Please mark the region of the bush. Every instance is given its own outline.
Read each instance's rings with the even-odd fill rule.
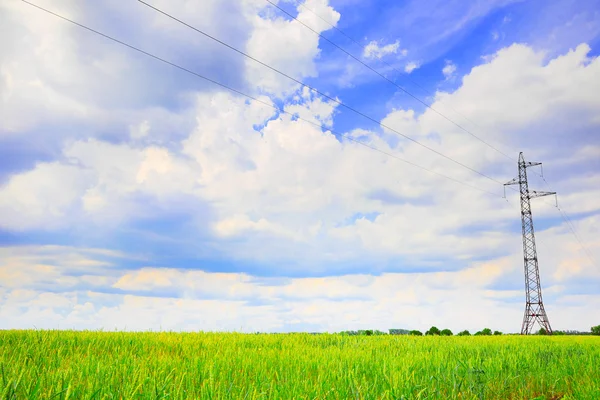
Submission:
[[[494,331],[493,335],[502,335],[503,333],[499,331]]]
[[[553,331],[553,335],[565,335],[565,332],[563,331]]]
[[[415,330],[411,330],[409,333],[409,335],[416,336],[423,336],[423,333],[421,331]]]
[[[451,330],[447,329],[443,329],[440,333],[441,336],[452,336],[453,334]]]
[[[470,332],[467,330],[465,330],[460,332],[456,335],[459,336],[471,336]]]
[[[591,331],[592,335],[600,335],[600,325],[595,326],[591,327]]]
[[[439,336],[441,332],[440,331],[437,327],[433,326],[424,334],[427,335],[437,335]]]

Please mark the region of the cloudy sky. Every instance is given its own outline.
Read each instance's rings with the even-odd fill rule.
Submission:
[[[600,322],[600,95],[600,1],[420,0],[259,0],[147,1],[152,5],[261,62],[254,61],[138,1],[109,0],[98,2],[31,0],[38,5],[229,87],[232,91],[74,25],[19,0],[0,0],[0,328],[57,328],[126,330],[319,331],[402,328],[423,330],[433,325],[454,330],[489,328],[518,333],[525,307],[520,214],[517,194],[509,189],[504,200],[502,184],[516,176],[519,151],[529,160],[544,162],[544,181],[530,168],[531,188],[558,191],[558,205],[571,219],[573,228],[562,217],[553,197],[532,200],[544,301],[553,328],[586,330]]]

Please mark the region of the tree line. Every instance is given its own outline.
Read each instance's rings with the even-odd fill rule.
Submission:
[[[339,332],[344,335],[361,335],[368,336],[387,335],[385,334],[394,335],[427,336],[496,336],[503,335],[503,332],[497,331],[493,331],[489,328],[485,328],[472,334],[467,330],[463,330],[455,335],[450,329],[440,329],[434,326],[433,326],[424,333],[418,330],[396,329],[389,329],[388,333],[378,330],[355,330]],[[553,335],[600,335],[600,325],[591,327],[591,332],[585,332],[573,330],[557,330],[552,332]],[[541,335],[547,335],[546,329],[542,328],[534,334]]]

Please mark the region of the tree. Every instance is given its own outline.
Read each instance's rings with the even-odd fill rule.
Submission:
[[[456,335],[459,336],[469,336],[471,335],[469,331],[467,330],[465,330],[460,332]]]
[[[441,332],[440,331],[437,327],[433,326],[424,334],[427,335],[437,335],[439,336]]]
[[[440,333],[441,336],[452,336],[453,334],[451,330],[447,329],[443,329]]]
[[[591,331],[592,335],[600,335],[600,325],[595,326],[591,327]]]
[[[487,335],[486,336],[492,335],[492,333],[491,329],[487,328],[486,328],[481,331],[482,336],[483,335]]]
[[[499,331],[494,331],[493,335],[502,335],[503,333]]]
[[[543,327],[536,333],[539,335],[546,335],[547,333],[547,332]]]
[[[411,330],[409,333],[409,335],[416,336],[423,336],[423,333],[421,331],[415,330]]]

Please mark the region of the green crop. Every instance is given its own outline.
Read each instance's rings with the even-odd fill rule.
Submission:
[[[454,337],[432,336],[359,336],[291,334],[191,333],[149,333],[50,331],[0,331],[0,399],[345,399],[600,399],[600,338],[569,336],[551,337],[529,336]]]

